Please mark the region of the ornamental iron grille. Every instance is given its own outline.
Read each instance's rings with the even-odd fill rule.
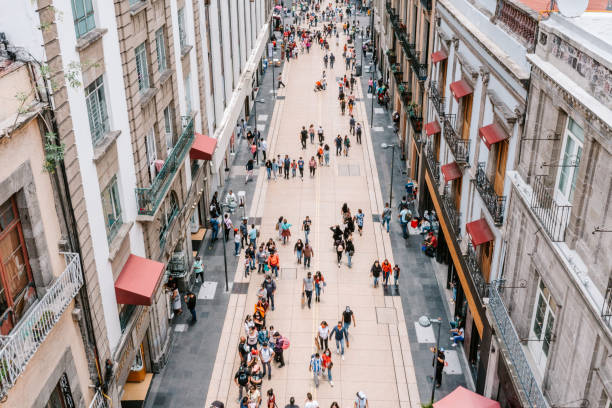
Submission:
[[[473,180],[480,195],[493,219],[495,224],[499,226],[499,225],[503,224],[503,215],[506,198],[505,196],[499,196],[495,191],[493,185],[486,176],[485,170],[486,162],[480,162],[477,167],[476,178]]]

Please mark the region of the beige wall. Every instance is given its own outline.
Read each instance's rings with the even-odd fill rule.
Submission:
[[[35,402],[41,393],[46,387],[46,382],[50,379],[63,356],[64,350],[69,349],[71,354],[70,358],[75,366],[79,381],[78,386],[87,404],[94,395],[89,388],[89,377],[88,366],[85,351],[78,326],[72,319],[71,313],[73,309],[72,304],[66,310],[60,319],[44,341],[19,378],[13,388],[9,391],[7,400],[0,404],[1,408],[18,408],[35,407]],[[77,385],[71,382],[70,387],[74,390]]]
[[[20,93],[24,93],[28,96],[24,105],[27,106],[34,98],[28,70],[27,66],[15,63],[8,68],[8,72],[3,74],[0,78],[0,103],[2,107],[0,110],[0,123],[4,122],[5,120],[14,116],[21,104],[21,99],[15,96]]]

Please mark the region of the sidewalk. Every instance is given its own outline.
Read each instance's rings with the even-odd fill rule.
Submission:
[[[169,407],[195,407],[202,406],[208,388],[230,295],[237,288],[233,288],[233,276],[238,264],[238,258],[234,256],[233,241],[227,242],[227,265],[229,280],[229,293],[225,291],[224,262],[222,240],[218,240],[211,248],[210,234],[207,233],[199,251],[205,266],[205,289],[199,281],[192,290],[198,295],[196,310],[198,322],[194,325],[189,324],[190,316],[183,304],[184,313],[173,320],[174,336],[173,349],[169,356],[169,361],[162,371],[154,376],[145,404],[146,408]],[[245,164],[251,156],[246,139],[242,138],[236,141],[233,158],[223,191],[218,191],[221,200],[231,188],[236,194],[241,190],[246,191],[247,203],[251,203],[256,187],[255,179],[245,185]],[[257,103],[258,129],[266,139],[274,106],[274,99],[272,93],[272,71],[270,66],[262,80],[257,98],[266,102]],[[239,208],[232,219],[237,225],[243,213]],[[251,117],[247,125],[254,130],[255,118]]]
[[[326,140],[332,149],[330,167],[317,168],[316,176],[286,180],[266,181],[264,169],[260,170],[254,204],[249,213],[250,218],[261,219],[261,241],[278,235],[274,225],[279,216],[284,216],[293,225],[291,243],[284,246],[276,241],[281,263],[281,273],[277,282],[276,309],[266,315],[267,321],[292,342],[285,354],[287,365],[281,369],[273,368],[272,381],[264,380],[263,391],[273,388],[278,406],[284,406],[292,395],[301,407],[307,392],[311,392],[323,408],[336,401],[343,407],[352,406],[356,392],[362,390],[367,394],[371,407],[420,407],[404,313],[399,297],[385,296],[382,288],[373,289],[369,271],[374,259],[393,259],[389,238],[373,220],[382,210],[383,203],[368,124],[360,146],[353,137],[350,158],[334,156],[333,137],[337,134],[348,134],[348,116],[340,116],[334,77],[344,75],[344,66],[338,57],[335,71],[328,73],[328,90],[314,94],[313,87],[322,70],[322,52],[316,45],[309,54],[305,54],[285,65],[284,78],[287,88],[280,90],[271,125],[272,131],[269,140],[272,153],[307,159],[315,155],[315,146],[309,143],[306,151],[301,150],[298,138],[300,127],[321,124],[325,130]],[[207,404],[216,399],[225,402],[227,406],[236,406],[238,390],[232,379],[239,365],[236,348],[246,314],[252,314],[261,277],[257,275],[244,279],[241,266],[233,275],[234,287],[241,286],[244,292],[231,294],[206,400]],[[334,354],[334,388],[324,379],[316,390],[307,365],[314,352],[314,338],[319,322],[325,320],[333,327],[347,304],[355,313],[357,326],[351,329],[351,342],[344,361]],[[296,240],[304,237],[299,227],[307,214],[313,221],[310,237],[315,253],[311,271],[321,270],[327,283],[321,303],[313,303],[313,309],[301,308],[302,279],[306,273],[302,265],[297,265],[293,251]],[[354,213],[360,207],[365,213],[364,235],[353,234],[356,249],[352,270],[347,267],[345,258],[338,269],[328,227],[341,222],[340,208],[345,201]],[[357,90],[356,116],[358,121],[367,122],[361,91]],[[340,57],[341,51],[332,44],[332,51]]]
[[[396,153],[393,177],[393,202],[391,206],[393,210],[390,237],[393,250],[402,272],[399,292],[402,302],[416,373],[419,392],[421,401],[430,402],[432,383],[428,376],[433,376],[432,357],[429,347],[435,346],[437,327],[430,329],[421,329],[417,323],[420,316],[426,315],[431,318],[442,318],[440,346],[446,349],[446,360],[450,365],[445,368],[441,387],[436,390],[436,401],[460,386],[474,388],[467,366],[467,361],[461,347],[453,348],[448,333],[450,327],[448,322],[452,319],[448,302],[449,296],[445,288],[445,281],[447,265],[440,264],[423,254],[420,249],[422,237],[412,235],[405,241],[401,234],[401,228],[397,219],[398,212],[397,206],[405,193],[406,173],[405,163],[401,159],[399,149]],[[389,202],[389,192],[391,176],[391,149],[382,149],[381,143],[400,144],[394,132],[391,116],[392,111],[385,110],[375,102],[375,98],[367,98],[368,81],[372,74],[366,71],[371,62],[364,57],[364,64],[361,82],[368,118],[370,117],[374,102],[374,119],[372,125],[372,139],[381,188],[385,202]],[[369,17],[359,16],[360,26],[364,28],[369,25]],[[357,35],[358,54],[356,59],[360,62],[361,41]],[[420,209],[414,207],[412,212],[418,214]],[[419,188],[427,188],[423,184]]]

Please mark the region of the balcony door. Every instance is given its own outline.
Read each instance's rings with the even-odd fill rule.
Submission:
[[[555,319],[556,304],[545,284],[540,279],[539,281],[530,328],[529,339],[528,344],[534,360],[542,375],[545,371],[547,360],[549,353]]]
[[[452,181],[452,193],[456,210],[460,211],[461,200],[462,178],[463,177],[460,177]]]
[[[584,129],[579,125],[569,116],[564,136],[561,156],[559,162],[560,167],[557,177],[555,196],[563,203],[571,204],[575,188],[578,172],[578,168],[583,149],[584,137]]]
[[[464,96],[462,101],[463,105],[462,118],[462,123],[461,138],[465,140],[469,139],[469,133],[471,122],[473,95],[472,93]]]
[[[433,135],[434,141],[434,154],[435,160],[439,162],[440,160],[439,156],[440,154],[440,148],[441,132],[437,132],[437,133]]]
[[[503,196],[504,183],[506,167],[507,159],[508,148],[508,144],[507,140],[505,140],[495,144],[496,148],[496,162],[494,180],[494,187],[495,193],[499,196]]]
[[[447,63],[448,59],[446,58],[439,62],[439,91],[441,98],[445,98],[446,75],[447,77]]]
[[[490,274],[492,257],[494,241],[489,241],[481,244],[479,248],[480,252],[480,259],[481,271],[484,278],[487,283],[490,282]]]
[[[156,175],[155,163],[157,159],[157,152],[154,129],[152,128],[146,136],[145,135],[146,147],[147,159],[149,171],[149,179],[150,183],[152,183]]]

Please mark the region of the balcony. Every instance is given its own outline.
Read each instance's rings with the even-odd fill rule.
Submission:
[[[545,185],[545,175],[535,176],[533,187],[533,193],[531,203],[531,209],[542,224],[552,242],[561,242],[565,240],[566,229],[570,219],[572,206],[570,205],[560,205],[556,203],[550,188]]]
[[[610,330],[612,330],[612,278],[610,278],[607,287],[604,301],[600,315]]]
[[[547,408],[548,405],[531,369],[524,351],[523,346],[517,333],[507,310],[499,293],[498,282],[494,282],[490,285],[489,292],[489,309],[493,317],[494,322],[497,327],[496,334],[500,341],[502,348],[502,353],[507,354],[510,363],[508,368],[515,373],[512,377],[516,378],[522,391],[521,395],[526,401],[525,405],[534,408]]]
[[[405,104],[409,104],[412,99],[412,93],[410,89],[410,84],[407,82],[400,82],[398,86],[398,90],[403,103]]]
[[[394,50],[387,50],[386,53],[388,61],[390,65],[394,65],[396,63],[397,59],[396,54]]]
[[[498,196],[494,189],[493,184],[488,179],[485,172],[485,162],[480,162],[478,165],[476,174],[475,185],[480,195],[493,219],[495,224],[499,226],[503,224],[503,215],[506,198],[505,196]]]
[[[9,335],[0,336],[0,397],[4,397],[25,369],[29,361],[34,355],[60,318],[65,310],[79,291],[83,283],[83,276],[81,268],[79,255],[75,253],[64,253],[67,264],[66,268],[50,287],[45,295],[32,306]]]
[[[413,103],[408,106],[408,111],[410,122],[415,134],[419,134],[422,130],[423,120],[421,110],[417,104]]]
[[[469,160],[469,154],[470,140],[460,139],[457,135],[454,126],[456,116],[453,114],[444,115],[444,122],[443,126],[444,130],[444,137],[457,163],[463,164],[467,164]]]
[[[425,157],[427,162],[436,187],[438,187],[440,182],[440,163],[436,160],[435,155],[433,148],[432,143],[427,143],[425,150]]]
[[[188,153],[194,139],[193,121],[193,117],[183,117],[183,131],[176,144],[165,161],[163,166],[149,187],[145,188],[135,188],[138,210],[138,215],[154,216],[161,202],[173,181],[184,160],[187,153]]]
[[[471,277],[478,294],[481,299],[488,297],[488,285],[483,276],[480,266],[480,262],[477,255],[475,249],[470,241],[466,252],[463,256],[467,266]]]
[[[505,26],[510,33],[521,40],[528,49],[534,46],[538,23],[537,20],[537,15],[533,16],[518,7],[507,0],[501,0],[498,6],[496,16],[496,21],[501,25]]]
[[[96,392],[89,406],[89,408],[107,408],[108,406],[107,402],[105,398],[100,391],[96,391]]]
[[[449,223],[454,232],[456,237],[460,237],[460,224],[461,214],[456,208],[454,197],[452,195],[448,184],[444,186],[444,191],[442,197],[442,203],[445,211],[449,220]]]
[[[432,9],[432,0],[421,0],[421,4],[424,9],[428,11],[431,11]]]
[[[444,120],[445,112],[445,99],[441,96],[439,91],[437,82],[431,81],[429,88],[429,98],[434,108],[437,112],[442,122]]]

